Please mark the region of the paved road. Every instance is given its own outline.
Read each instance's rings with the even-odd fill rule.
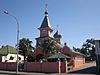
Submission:
[[[23,72],[19,72],[18,75],[96,75],[96,66],[95,62],[90,62],[92,63],[87,63],[82,66],[83,67],[77,68],[75,69],[67,73],[68,74],[64,73],[59,74],[57,73],[48,73],[50,74],[43,73],[35,73]],[[0,71],[0,75],[16,75],[16,72],[6,71]]]

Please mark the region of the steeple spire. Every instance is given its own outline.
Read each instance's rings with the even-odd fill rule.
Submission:
[[[52,30],[53,32],[49,19],[48,14],[47,3],[45,6],[45,16],[41,25],[39,29],[42,28],[49,28],[51,32]]]
[[[36,46],[38,46],[42,44],[43,40],[47,37],[53,38],[52,37],[52,35],[51,34],[53,30],[51,25],[49,19],[48,13],[47,4],[45,4],[45,8],[44,15],[45,15],[41,25],[38,29],[40,30],[40,37],[36,38]]]

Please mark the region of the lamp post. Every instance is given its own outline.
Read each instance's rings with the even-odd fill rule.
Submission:
[[[16,73],[18,73],[18,67],[19,61],[18,63],[19,58],[18,60],[19,48],[19,44],[18,46],[19,42],[19,23],[16,17],[8,12],[9,11],[4,11],[4,13],[12,17],[16,20],[17,26],[17,57],[16,66],[17,64],[16,69]]]

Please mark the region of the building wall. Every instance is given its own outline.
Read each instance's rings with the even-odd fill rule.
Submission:
[[[82,55],[72,52],[69,47],[65,46],[63,48],[63,54],[66,54],[71,56],[71,61],[73,65],[74,69],[75,68],[82,66],[85,62],[85,57]]]
[[[41,47],[37,47],[35,50],[35,54],[37,55],[38,54],[43,54],[43,51]]]
[[[72,53],[70,49],[68,48],[70,47],[64,46],[62,50],[63,55],[64,54],[68,54],[71,55]]]
[[[77,68],[81,66],[85,63],[85,58],[83,56],[77,55],[76,55],[73,60],[73,64],[74,68]]]
[[[16,62],[17,59],[17,54],[9,54],[6,56],[2,56],[2,62]],[[18,57],[22,58],[19,60],[22,61],[24,60],[24,57],[21,55],[18,55]]]
[[[36,47],[37,47],[43,42],[44,38],[39,38],[41,37],[37,38],[36,39]]]
[[[97,72],[100,73],[100,40],[95,40],[95,50],[96,56],[96,60]]]
[[[95,56],[97,57],[96,62],[96,64],[97,68],[96,69],[98,70],[96,71],[100,73],[100,55]]]

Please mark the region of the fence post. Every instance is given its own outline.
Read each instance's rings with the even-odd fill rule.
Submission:
[[[58,57],[59,69],[59,75],[61,72],[61,62],[59,58]]]
[[[67,67],[68,69],[67,63],[68,65],[67,60],[68,59],[65,59],[66,71],[67,74]]]
[[[42,65],[43,61],[41,59],[40,61],[40,72],[42,72]]]

